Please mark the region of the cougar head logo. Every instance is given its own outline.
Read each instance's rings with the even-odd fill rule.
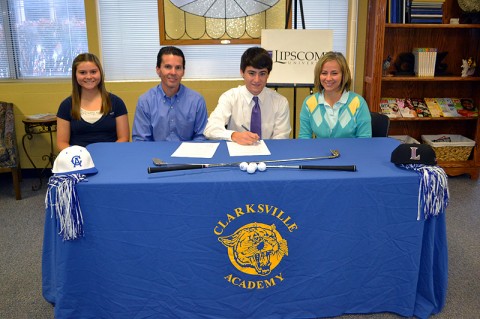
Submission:
[[[221,243],[228,248],[229,259],[236,268],[241,271],[248,274],[266,276],[270,274],[273,269],[277,266],[285,255],[288,255],[288,250],[287,241],[281,237],[274,224],[270,226],[265,224],[257,223],[251,223],[240,228],[231,235],[218,238]]]

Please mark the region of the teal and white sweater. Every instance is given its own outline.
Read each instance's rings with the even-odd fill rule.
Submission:
[[[299,138],[307,139],[310,138],[343,138],[354,137],[367,138],[372,137],[371,122],[370,112],[367,104],[363,97],[353,92],[345,91],[339,101],[335,104],[333,108],[325,104],[323,92],[316,93],[309,96],[304,100],[300,114],[300,127]]]

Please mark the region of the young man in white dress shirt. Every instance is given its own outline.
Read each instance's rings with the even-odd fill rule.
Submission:
[[[210,116],[204,134],[208,139],[233,141],[242,145],[253,145],[261,139],[288,139],[291,131],[289,111],[289,107],[287,99],[272,89],[266,88],[267,81],[273,65],[271,56],[265,49],[258,47],[253,47],[246,50],[241,57],[240,72],[244,80],[244,85],[228,90],[220,96],[217,106]]]

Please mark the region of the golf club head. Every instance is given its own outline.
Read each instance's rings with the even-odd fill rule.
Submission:
[[[158,158],[154,158],[152,159],[155,166],[162,166],[166,164],[164,161]]]
[[[332,158],[336,158],[340,156],[340,154],[338,150],[330,150],[332,155]]]

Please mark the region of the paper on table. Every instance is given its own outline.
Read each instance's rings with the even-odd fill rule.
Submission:
[[[201,143],[187,142],[183,142],[176,150],[171,156],[174,157],[179,157],[202,158],[212,158],[216,151],[220,143]]]
[[[271,155],[271,154],[267,146],[263,140],[260,140],[257,144],[253,145],[241,145],[234,142],[227,142],[228,151],[230,156],[241,156],[264,155]]]

